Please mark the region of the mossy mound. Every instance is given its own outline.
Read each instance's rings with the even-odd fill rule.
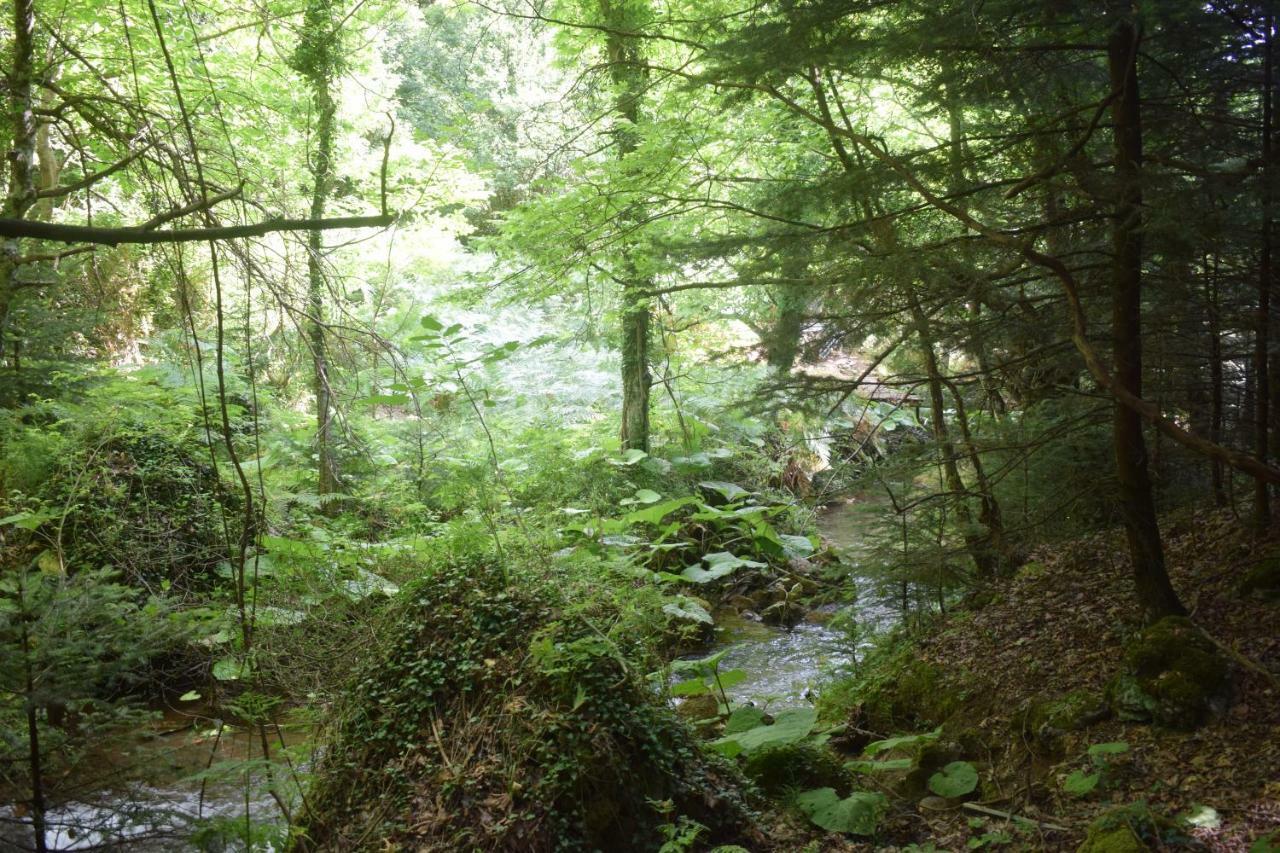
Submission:
[[[1191,729],[1201,725],[1210,715],[1225,710],[1230,688],[1228,662],[1219,654],[1210,640],[1186,617],[1165,617],[1143,630],[1125,647],[1125,669],[1107,686],[1107,698],[1115,712],[1123,719],[1152,722],[1175,729]]]
[[[1166,840],[1176,839],[1176,828],[1171,821],[1152,811],[1144,800],[1109,809],[1097,817],[1088,828],[1085,840],[1077,849],[1077,853],[1142,853],[1154,849],[1164,849]]]
[[[1238,587],[1239,593],[1243,596],[1254,596],[1270,601],[1280,601],[1280,553],[1268,557],[1250,568],[1241,580]]]
[[[1015,732],[1039,745],[1044,750],[1051,751],[1057,747],[1063,734],[1085,728],[1108,713],[1104,702],[1100,696],[1090,691],[1081,689],[1055,696],[1038,698],[1031,701],[1022,712],[1016,715],[1013,720]]]
[[[945,677],[942,669],[928,661],[912,657],[902,657],[884,669],[865,693],[854,713],[858,727],[877,733],[913,732],[943,724],[954,715],[964,703],[965,695]]]
[[[561,593],[533,580],[507,585],[490,564],[444,568],[408,588],[401,599],[394,643],[367,667],[353,688],[354,706],[342,716],[317,768],[296,848],[307,852],[368,849],[548,851],[553,850],[653,850],[661,843],[661,828],[679,817],[707,827],[701,838],[714,842],[754,841],[754,832],[740,777],[730,765],[707,753],[611,642],[586,623],[608,624],[607,613],[586,614],[580,601],[570,613]]]
[[[746,758],[744,771],[764,792],[776,796],[791,790],[829,787],[839,790],[847,789],[850,782],[850,774],[840,757],[827,747],[802,742],[756,751]]]

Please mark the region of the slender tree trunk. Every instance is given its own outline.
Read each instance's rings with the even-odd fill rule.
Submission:
[[[326,0],[312,0],[304,25],[312,31],[304,35],[305,53],[300,50],[298,66],[310,84],[315,117],[315,145],[311,167],[313,182],[310,215],[314,221],[324,218],[331,190],[336,116],[336,103],[333,96],[334,40],[338,35],[333,31],[334,19],[330,5]],[[312,356],[316,419],[317,490],[321,496],[339,492],[339,481],[334,454],[334,412],[325,326],[326,306],[326,285],[322,253],[322,232],[312,229],[307,236],[308,262],[308,315],[307,333]]]
[[[8,80],[8,116],[13,135],[7,156],[8,187],[0,213],[4,218],[21,219],[36,201],[34,175],[37,132],[35,119],[33,86],[35,70],[34,48],[35,10],[33,0],[13,0],[13,58]],[[17,289],[15,281],[16,263],[21,253],[20,239],[9,239],[0,244],[0,353],[5,352],[5,334]]]
[[[1254,452],[1259,461],[1266,462],[1269,454],[1270,405],[1269,340],[1271,285],[1273,273],[1272,173],[1273,95],[1273,59],[1272,18],[1269,14],[1265,20],[1264,66],[1263,71],[1261,155],[1262,159],[1262,199],[1261,249],[1258,276],[1253,359],[1255,379],[1254,434]],[[1269,484],[1262,478],[1255,478],[1253,524],[1260,530],[1267,528],[1271,521]]]
[[[1219,313],[1218,274],[1218,259],[1215,253],[1208,275],[1208,319],[1211,410],[1209,428],[1210,441],[1220,445],[1223,439],[1224,410],[1223,367]],[[1211,479],[1215,506],[1222,507],[1228,503],[1224,488],[1224,467],[1221,459],[1213,458],[1211,462]]]
[[[1120,93],[1111,106],[1114,127],[1117,198],[1113,221],[1112,334],[1115,382],[1133,395],[1142,394],[1142,338],[1141,329],[1142,191],[1141,186],[1142,134],[1136,62],[1138,33],[1127,19],[1115,27],[1107,48],[1112,90]],[[1185,612],[1168,578],[1148,471],[1148,462],[1141,417],[1134,410],[1115,402],[1113,435],[1120,505],[1126,529],[1138,603],[1148,620]]]
[[[650,393],[653,380],[650,369],[650,282],[639,274],[630,251],[624,246],[619,278],[622,282],[621,356],[622,404],[620,437],[622,448],[648,451],[650,444]],[[645,78],[636,41],[625,34],[630,30],[629,17],[635,11],[627,8],[622,0],[601,0],[602,17],[611,25],[605,39],[611,78],[615,91],[614,113],[615,117],[614,133],[618,160],[624,163],[638,146],[638,128]],[[625,225],[633,226],[640,218],[637,211],[629,209],[620,214]]]

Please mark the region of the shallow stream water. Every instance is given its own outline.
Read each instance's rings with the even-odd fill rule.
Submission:
[[[248,813],[257,825],[283,824],[279,809],[265,790],[262,766],[246,786],[242,761],[262,756],[257,736],[243,729],[224,729],[220,737],[208,719],[171,711],[156,721],[155,734],[101,758],[101,772],[85,774],[99,780],[144,775],[146,781],[115,785],[99,781],[97,789],[49,811],[47,839],[49,850],[121,850],[154,853],[195,849],[192,834],[196,827],[214,819],[239,823]],[[854,498],[837,503],[819,513],[817,527],[851,570],[849,578],[857,593],[848,604],[820,607],[789,631],[731,613],[717,614],[717,639],[713,651],[726,651],[720,670],[742,669],[747,677],[726,691],[733,705],[750,702],[771,710],[809,705],[814,690],[833,672],[850,664],[867,644],[867,634],[888,628],[897,618],[896,610],[879,597],[870,579],[857,568],[866,548],[877,507],[874,502]],[[10,807],[0,807],[0,850],[35,849],[28,822]],[[833,624],[840,609],[846,609],[862,630],[852,633]],[[285,729],[286,742],[304,742],[309,734],[305,728]],[[227,850],[243,849],[243,845],[228,844]],[[218,767],[234,769],[219,776]]]
[[[721,671],[742,670],[747,678],[725,690],[732,705],[750,703],[773,710],[809,705],[814,691],[828,676],[851,664],[860,652],[869,645],[869,635],[888,628],[897,620],[897,610],[881,597],[870,578],[858,570],[861,555],[865,554],[878,506],[874,502],[852,497],[821,510],[817,518],[818,530],[850,569],[849,579],[854,588],[852,601],[844,605],[829,605],[816,609],[790,631],[729,612],[716,614],[717,637],[711,652],[726,651],[720,666]],[[838,623],[848,624],[851,618],[860,629],[852,633]],[[847,611],[842,619],[835,619],[842,609]]]

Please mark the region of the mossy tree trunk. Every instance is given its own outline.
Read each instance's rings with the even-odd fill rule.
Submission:
[[[638,270],[632,250],[624,241],[615,279],[620,280],[622,289],[621,350],[622,409],[620,435],[622,448],[648,451],[650,444],[650,393],[653,380],[650,368],[651,280]],[[616,155],[624,167],[638,148],[640,115],[646,75],[636,38],[632,35],[637,10],[622,0],[601,0],[600,9],[607,26],[606,47],[610,77],[614,90],[614,135]],[[634,231],[641,217],[635,206],[628,206],[619,216],[623,230]]]
[[[310,87],[315,121],[315,135],[310,167],[313,181],[310,215],[313,220],[324,219],[332,187],[336,110],[333,87],[340,60],[336,50],[335,16],[331,0],[312,0],[306,11],[303,36],[294,57],[294,66],[306,79]],[[316,418],[317,491],[321,496],[339,492],[338,468],[335,460],[334,413],[326,332],[326,282],[323,264],[322,231],[310,230],[307,239],[307,264],[308,276],[307,299],[307,334],[312,360]]]
[[[22,219],[38,199],[33,173],[36,160],[37,128],[34,109],[35,47],[35,10],[33,0],[14,0],[13,9],[12,63],[8,76],[8,121],[12,133],[7,154],[8,187],[0,213],[4,218]],[[21,250],[20,239],[7,239],[0,247],[0,356],[5,352],[5,333],[19,286],[16,276]]]

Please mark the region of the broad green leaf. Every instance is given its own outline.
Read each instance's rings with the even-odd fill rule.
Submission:
[[[747,496],[751,494],[749,491],[733,483],[721,481],[703,481],[698,483],[699,487],[705,488],[720,493],[727,501],[732,502],[741,497]]]
[[[673,601],[663,605],[662,611],[675,618],[690,621],[694,621],[705,624],[713,624],[713,619],[709,612],[698,602],[685,596],[679,596]]]
[[[939,796],[949,798],[955,798],[969,794],[977,787],[978,779],[978,773],[974,765],[966,761],[956,761],[948,764],[929,778],[928,783],[929,789]]]
[[[764,712],[752,705],[745,705],[733,710],[725,724],[724,731],[726,735],[741,733],[755,728],[764,724]]]
[[[629,523],[659,524],[667,515],[692,503],[696,503],[698,499],[691,497],[683,497],[654,504],[643,509],[633,511],[622,517],[622,521]]]
[[[214,662],[212,672],[214,678],[220,681],[227,681],[238,680],[249,674],[248,662],[239,660],[231,656],[226,656]]]
[[[832,788],[819,788],[801,793],[796,798],[796,804],[810,819],[814,824],[828,831],[868,836],[874,834],[887,803],[884,795],[872,792],[856,792],[841,800]]]
[[[762,726],[743,732],[723,737],[712,743],[735,742],[741,751],[748,753],[765,747],[780,746],[798,742],[808,736],[816,722],[817,710],[810,708],[780,710],[772,725]]]
[[[198,691],[192,690],[181,695],[178,701],[186,702],[200,699],[201,695]]]
[[[913,760],[909,758],[898,758],[896,759],[872,760],[854,760],[846,762],[845,766],[854,772],[871,773],[909,770],[913,765]]]
[[[870,743],[864,748],[864,755],[873,756],[898,748],[914,746],[921,743],[932,741],[937,739],[941,732],[940,727],[931,732],[899,736]]]
[[[1062,785],[1064,792],[1076,796],[1085,796],[1094,790],[1100,782],[1101,774],[1096,772],[1087,774],[1078,769],[1067,776]]]

